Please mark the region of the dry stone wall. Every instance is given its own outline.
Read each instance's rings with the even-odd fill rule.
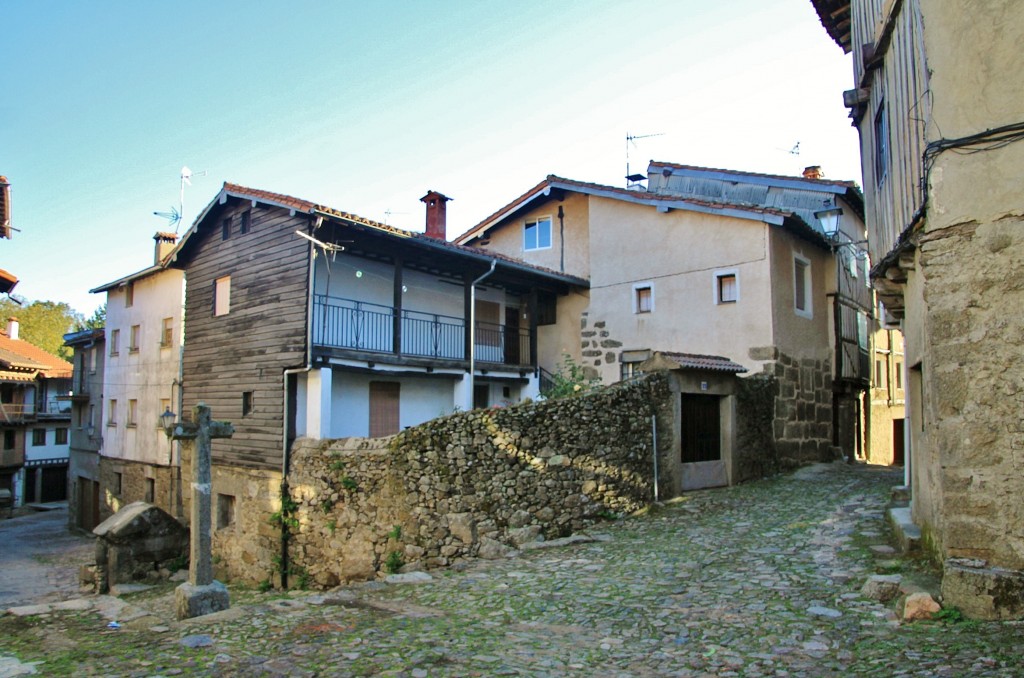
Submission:
[[[289,570],[307,582],[324,587],[347,581],[371,578],[385,569],[442,567],[467,557],[497,557],[529,541],[566,536],[611,513],[628,513],[644,507],[652,498],[651,416],[670,396],[665,375],[650,375],[638,380],[602,388],[582,396],[497,409],[478,410],[436,419],[387,439],[298,440],[293,450],[289,479],[297,524],[289,546]]]

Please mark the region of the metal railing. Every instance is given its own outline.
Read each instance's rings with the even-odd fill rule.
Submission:
[[[21,403],[0,403],[0,420],[8,422],[17,421],[36,417],[36,408],[34,403],[25,404]]]
[[[314,295],[313,343],[318,346],[384,353],[394,353],[394,307],[322,295]],[[402,308],[400,319],[401,344],[400,353],[404,355],[453,360],[468,360],[465,349],[465,320],[457,317]],[[518,328],[495,323],[477,322],[475,341],[476,359],[482,362],[521,365],[531,364],[529,328]]]

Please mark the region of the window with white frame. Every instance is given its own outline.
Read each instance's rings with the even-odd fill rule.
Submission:
[[[638,283],[633,286],[633,312],[637,314],[652,313],[654,309],[653,283],[648,282]]]
[[[727,304],[736,303],[739,299],[739,287],[738,272],[735,270],[723,270],[714,272],[714,298],[715,304]]]
[[[164,318],[162,322],[160,346],[165,348],[171,346],[173,337],[173,318]]]
[[[797,315],[808,318],[813,317],[811,286],[811,261],[798,254],[794,254],[793,262],[794,300],[794,308]]]
[[[126,426],[130,427],[134,427],[137,425],[138,405],[138,401],[135,399],[129,399],[127,413]]]
[[[552,223],[551,217],[542,217],[533,219],[527,219],[524,224],[524,236],[523,247],[524,251],[547,249],[552,246],[552,233],[551,229]]]

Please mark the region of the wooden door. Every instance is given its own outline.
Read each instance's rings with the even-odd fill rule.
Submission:
[[[893,419],[893,465],[902,466],[905,464],[905,450],[904,445],[905,419]]]
[[[369,436],[374,438],[392,435],[399,431],[400,421],[400,384],[396,382],[369,382]]]

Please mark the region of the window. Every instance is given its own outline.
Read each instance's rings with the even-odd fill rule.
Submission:
[[[231,218],[227,217],[222,220],[222,240],[226,240],[230,238],[231,222]]]
[[[120,332],[119,329],[112,329],[110,335],[110,356],[117,356],[119,351],[119,336]]]
[[[134,300],[134,283],[129,282],[126,286],[125,293],[125,307],[128,308],[133,306]]]
[[[161,339],[160,345],[165,348],[172,346],[173,334],[173,318],[164,318],[162,322]]]
[[[129,352],[134,353],[138,352],[140,336],[141,332],[140,325],[133,325],[130,329]]]
[[[151,478],[145,478],[145,490],[144,501],[148,503],[153,503],[155,496],[155,479]]]
[[[540,293],[537,298],[537,326],[543,326],[556,324],[557,320],[557,297],[553,294]]]
[[[223,494],[217,494],[217,516],[216,523],[217,529],[223,529],[232,526],[235,522],[235,496]]]
[[[716,304],[724,304],[737,303],[739,296],[738,275],[736,271],[719,271],[714,274],[714,296]]]
[[[213,307],[215,316],[219,316],[228,314],[230,309],[230,300],[231,280],[230,276],[225,276],[214,280],[214,300]]]
[[[55,445],[64,445],[68,444],[68,428],[55,428]]]
[[[117,399],[110,399],[108,402],[108,411],[107,426],[116,426]]]
[[[879,105],[874,120],[874,168],[876,185],[881,186],[887,174],[889,150],[889,133],[884,100]]]
[[[8,429],[4,431],[4,450],[10,450],[14,449],[16,442],[16,431]]]
[[[874,388],[883,390],[887,388],[887,382],[886,357],[884,356],[875,359],[875,371]]]
[[[552,246],[551,237],[551,227],[552,223],[550,217],[544,217],[530,220],[526,220],[524,228],[524,250],[526,251],[550,248]]]
[[[89,416],[88,420],[85,425],[90,428],[93,428],[95,425],[95,412],[96,406],[93,404],[89,404]]]
[[[32,446],[42,446],[46,444],[46,430],[38,428],[32,430]]]
[[[130,427],[134,427],[137,425],[138,403],[137,399],[130,399],[128,402],[128,408],[127,413],[126,426]]]
[[[798,255],[794,255],[794,305],[796,314],[803,317],[812,318],[811,281],[810,261]]]
[[[240,233],[245,234],[249,233],[251,225],[251,211],[247,210],[241,214],[240,227]]]
[[[88,351],[89,366],[89,370],[90,374],[95,374],[99,352],[98,349],[92,349]]]
[[[242,415],[246,416],[252,413],[253,407],[253,391],[247,391],[242,393]]]
[[[114,472],[113,474],[111,491],[113,494],[120,495],[122,492],[122,472]]]
[[[903,390],[902,375],[902,362],[897,361],[894,366],[894,378],[895,386],[896,390]]]
[[[650,283],[634,284],[633,291],[633,312],[637,314],[653,312],[654,307],[653,288]]]

